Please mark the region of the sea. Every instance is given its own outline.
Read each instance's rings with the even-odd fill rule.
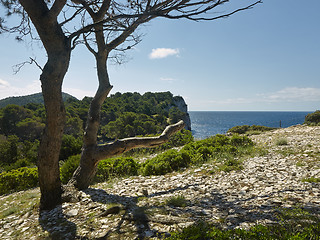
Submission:
[[[271,127],[281,127],[285,128],[294,125],[301,124],[304,122],[305,116],[312,112],[286,112],[274,111],[276,112],[268,111],[211,111],[189,111],[191,121],[191,125],[192,133],[195,139],[202,139],[218,134],[224,134],[231,128],[235,126],[244,125],[259,125]]]

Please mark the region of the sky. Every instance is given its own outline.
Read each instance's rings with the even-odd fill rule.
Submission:
[[[252,9],[241,12],[228,18],[206,22],[196,22],[185,20],[156,19],[138,29],[143,35],[142,42],[130,50],[126,58],[126,62],[121,65],[112,63],[108,65],[110,80],[113,87],[111,94],[118,92],[158,92],[169,91],[184,98],[190,111],[314,111],[320,109],[320,0],[265,0]],[[16,42],[13,35],[1,34],[0,39],[0,99],[12,96],[26,95],[41,91],[39,79],[41,72],[35,65],[26,65],[15,75],[12,66],[28,60],[30,56],[36,58],[38,63],[43,65],[46,59],[45,53],[40,43]],[[81,99],[85,96],[93,96],[97,88],[97,81],[94,57],[83,47],[79,46],[73,51],[69,70],[64,80],[63,91]],[[229,5],[248,3],[250,0],[233,0]]]

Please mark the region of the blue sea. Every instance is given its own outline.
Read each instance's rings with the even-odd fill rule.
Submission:
[[[271,127],[280,127],[280,121],[281,123],[281,127],[288,127],[294,125],[301,124],[304,122],[305,116],[312,112],[270,112],[272,111],[264,112],[260,111],[255,112],[251,111],[246,112],[244,111],[189,111],[191,122],[191,127],[193,135],[196,139],[203,139],[210,136],[218,134],[225,134],[227,130],[235,126],[242,125],[261,125]]]

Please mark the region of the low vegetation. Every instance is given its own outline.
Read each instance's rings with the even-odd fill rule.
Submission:
[[[182,195],[180,195],[171,197],[170,198],[166,200],[166,205],[176,207],[186,207],[187,203],[187,202],[186,198]]]
[[[174,136],[175,141],[169,142],[167,146],[161,147],[154,149],[141,149],[130,152],[131,156],[127,154],[116,158],[107,159],[100,161],[94,182],[113,181],[112,178],[140,175],[159,175],[182,170],[188,167],[197,166],[207,163],[211,165],[214,169],[209,173],[213,174],[219,171],[231,171],[243,169],[242,160],[247,157],[265,153],[262,149],[258,148],[247,136],[235,134],[231,136],[218,135],[202,140],[194,141],[190,132],[184,131]],[[169,240],[226,239],[317,239],[320,234],[320,221],[313,212],[309,212],[308,209],[297,206],[296,208],[280,208],[276,211],[278,219],[277,224],[259,225],[254,226],[249,229],[223,229],[218,220],[214,225],[206,222],[200,222],[185,228],[180,231],[171,233]],[[0,189],[1,193],[8,193],[6,189],[10,189],[10,192],[32,187],[37,186],[36,172],[36,168],[25,168],[14,169],[0,174]],[[21,206],[6,206],[2,208],[0,218],[5,218],[14,214],[24,214],[28,211],[34,211],[37,207],[39,196],[33,193],[25,197],[20,196],[21,200]],[[61,178],[63,182],[67,182],[73,172],[78,165],[80,157],[79,155],[74,155],[61,162]],[[189,208],[188,201],[185,196],[179,194],[170,197],[164,201],[160,203],[161,208],[164,212],[165,207],[176,208]],[[279,146],[288,144],[288,139],[279,137],[272,144]],[[302,179],[303,182],[316,183],[320,182],[319,178],[313,177]],[[5,197],[10,198],[11,194]]]
[[[266,131],[270,131],[275,129],[277,128],[263,126],[255,125],[250,126],[248,125],[240,125],[242,126],[237,126],[233,127],[228,130],[228,133],[233,134],[239,134],[252,135],[256,135]]]
[[[288,145],[288,141],[287,138],[283,137],[279,137],[281,138],[277,138],[275,141],[275,145],[278,146]]]
[[[271,224],[266,226],[262,225],[256,225],[247,230],[243,229],[228,229],[230,230],[222,229],[220,226],[209,224],[205,222],[199,222],[184,229],[180,232],[176,232],[172,233],[171,237],[167,238],[169,240],[201,240],[205,239],[209,240],[246,239],[257,240],[255,239],[272,240],[276,239],[280,240],[295,239],[299,240],[312,239],[319,239],[320,233],[320,219],[317,218],[314,213],[299,207],[295,207],[293,208],[279,208],[277,217],[280,223],[276,224]]]
[[[193,141],[188,130],[177,134],[172,138],[176,140],[175,144],[169,142],[168,147],[176,146],[182,144],[186,144],[179,150],[175,149],[171,149],[161,153],[159,152],[167,147],[158,148],[159,153],[155,156],[151,157],[144,161],[139,161],[142,157],[151,155],[146,149],[142,150],[138,155],[139,151],[135,152],[135,158],[126,156],[126,155],[115,158],[106,159],[99,162],[96,175],[94,181],[99,182],[107,181],[111,178],[138,175],[161,175],[186,168],[192,166],[200,165],[209,161],[216,166],[213,172],[220,171],[229,171],[242,169],[242,157],[258,153],[258,149],[248,137],[236,135],[229,137],[222,135],[218,135],[199,141]],[[37,169],[24,167],[7,172],[1,173],[0,178],[0,184],[1,194],[9,193],[13,191],[22,190],[37,186]],[[66,184],[79,164],[80,155],[74,155],[61,162],[60,173],[62,182]],[[152,154],[156,150],[150,150]]]
[[[305,118],[304,124],[310,125],[313,126],[319,126],[320,124],[320,110],[318,110],[313,113],[308,114]]]

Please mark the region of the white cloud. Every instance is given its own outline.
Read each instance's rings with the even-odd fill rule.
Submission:
[[[7,81],[0,79],[0,87],[3,88],[11,86],[10,85]]]
[[[162,77],[159,79],[162,81],[172,82],[176,80],[177,79],[172,78]]]
[[[270,102],[312,102],[316,101],[320,102],[320,88],[304,88],[292,87],[288,87],[273,93],[269,93],[259,94],[263,101]]]
[[[152,49],[152,51],[149,55],[149,58],[152,59],[158,59],[165,58],[169,56],[176,55],[177,57],[179,53],[179,49],[165,48],[155,48],[157,49]]]
[[[0,79],[0,99],[3,99],[8,97],[17,96],[21,96],[28,95],[41,92],[41,85],[39,80],[36,80],[23,87],[17,87],[12,85],[7,81]],[[63,88],[63,91],[72,95],[79,99],[81,99],[86,96],[90,96],[90,97],[94,96],[95,92],[91,91],[78,89],[74,88]]]
[[[12,96],[22,96],[36,93],[41,92],[41,90],[40,81],[34,81],[27,85],[23,87],[19,87],[13,86],[8,82],[4,80],[0,79],[0,99],[1,99]]]
[[[317,109],[320,102],[320,88],[315,88],[307,87],[303,88],[295,87],[287,87],[274,92],[263,93],[250,96],[246,96],[235,98],[226,98],[207,100],[198,101],[197,103],[198,107],[203,109],[204,106],[208,108],[213,108],[224,110],[236,110],[234,109],[242,110],[246,109],[255,110],[294,110],[299,110],[303,111],[308,110]]]

